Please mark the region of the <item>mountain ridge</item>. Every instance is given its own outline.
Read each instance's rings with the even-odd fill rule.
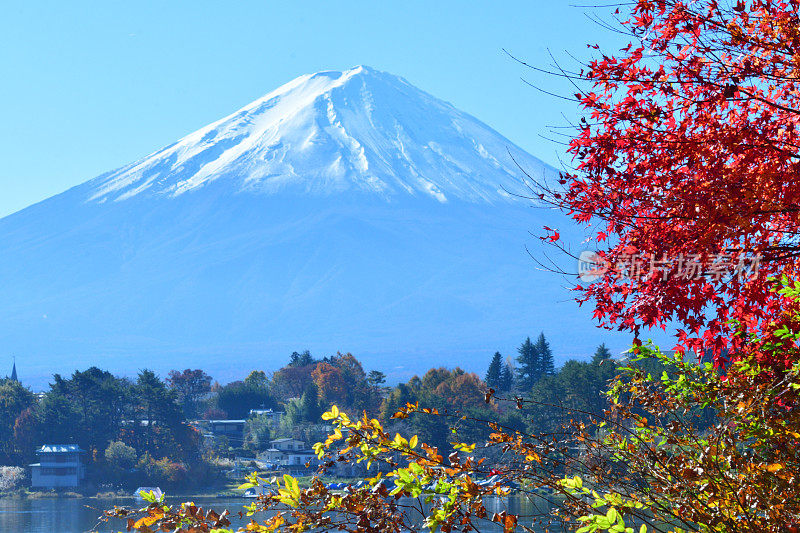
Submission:
[[[538,171],[554,171],[475,118],[413,86],[404,79],[362,65],[345,71],[328,71],[301,76],[236,111],[139,160],[91,180],[90,201],[120,201],[146,192],[174,197],[218,179],[235,178],[237,189],[272,194],[288,189],[313,194],[334,194],[353,189],[389,197],[405,194],[429,196],[443,203],[452,198],[474,202],[506,200],[513,194],[523,192],[518,177],[511,172],[512,158],[499,148],[512,150],[522,163]],[[480,175],[491,176],[496,183],[477,179]]]
[[[511,355],[521,340],[544,329],[558,358],[591,353],[602,340],[615,348],[607,333],[596,330],[587,311],[577,309],[558,276],[537,270],[525,247],[534,241],[528,231],[544,225],[559,227],[562,222],[551,210],[534,210],[512,191],[525,192],[524,172],[549,174],[555,171],[473,117],[387,73],[359,67],[304,76],[151,154],[0,220],[0,344],[17,355],[21,378],[42,385],[51,374],[97,365],[125,375],[145,366],[163,373],[173,368],[201,367],[220,381],[239,379],[252,369],[277,369],[292,351],[307,349],[318,355],[352,351],[369,367],[385,371],[393,381],[441,364],[481,371],[495,350]]]

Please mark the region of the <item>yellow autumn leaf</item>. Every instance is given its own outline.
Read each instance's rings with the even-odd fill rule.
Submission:
[[[137,529],[146,526],[148,527],[157,521],[164,513],[160,516],[156,514],[150,515],[142,518],[137,521],[134,525],[134,529]]]
[[[541,459],[539,455],[534,452],[530,452],[526,457],[526,461],[531,462],[541,462]]]

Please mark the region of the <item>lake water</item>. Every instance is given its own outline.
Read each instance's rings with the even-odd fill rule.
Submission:
[[[0,499],[0,533],[82,533],[93,532],[108,533],[126,530],[123,522],[104,524],[98,524],[98,517],[102,514],[102,510],[112,508],[115,503],[120,506],[131,506],[131,501],[88,499]],[[515,496],[510,498],[493,498],[486,503],[488,513],[499,512],[505,509],[512,513],[523,515],[535,512],[536,506],[524,497]],[[252,500],[238,499],[209,498],[211,499],[193,499],[196,505],[220,511],[228,509],[233,515]],[[233,530],[245,524],[250,520],[231,517]],[[480,530],[487,533],[503,530],[488,525]],[[167,503],[179,503],[175,500]]]
[[[99,524],[98,518],[104,509],[111,509],[114,505],[132,507],[132,500],[106,500],[77,498],[73,499],[0,499],[0,533],[83,533],[94,531],[106,533],[110,532],[125,531],[125,524],[121,520],[115,523]],[[229,499],[214,498],[206,500],[196,500],[197,504],[206,508],[239,510],[247,500],[241,499]]]

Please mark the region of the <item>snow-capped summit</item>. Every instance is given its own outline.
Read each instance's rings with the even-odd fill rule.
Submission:
[[[508,197],[508,192],[521,192],[520,172],[508,152],[529,171],[541,171],[545,165],[481,122],[417,88],[399,77],[361,65],[346,71],[326,71],[297,78],[231,114],[138,161],[90,181],[90,201],[118,201],[142,194],[177,196],[194,191],[214,181],[229,180],[234,190],[273,194],[282,190],[324,196],[348,191],[361,191],[390,199],[399,195],[429,197],[444,203],[453,198],[470,202],[494,202]]]
[[[24,360],[29,382],[42,387],[54,372],[67,373],[94,365],[125,374],[146,366],[164,374],[169,369],[202,368],[222,382],[243,378],[252,369],[275,370],[284,364],[291,351],[309,349],[318,357],[351,350],[371,369],[380,369],[396,380],[441,364],[482,371],[495,350],[509,355],[524,337],[545,331],[557,356],[587,354],[609,337],[596,331],[587,314],[576,310],[558,277],[538,270],[524,247],[535,244],[528,231],[557,226],[550,211],[529,209],[529,203],[505,193],[521,189],[523,172],[513,159],[528,173],[548,172],[549,168],[476,119],[431,96],[398,77],[362,66],[342,72],[324,72],[300,77],[234,113],[138,161],[0,220],[0,345]]]

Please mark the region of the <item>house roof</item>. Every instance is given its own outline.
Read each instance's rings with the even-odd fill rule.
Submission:
[[[278,439],[275,439],[269,442],[273,443],[277,443],[290,442],[294,441],[295,442],[304,442],[300,440],[292,438],[282,438]]]
[[[68,445],[50,444],[46,444],[41,446],[35,453],[64,453],[85,452],[77,445],[72,444]]]
[[[222,423],[227,424],[245,424],[247,420],[241,419],[215,419],[213,420],[206,420],[205,422],[216,424]]]

